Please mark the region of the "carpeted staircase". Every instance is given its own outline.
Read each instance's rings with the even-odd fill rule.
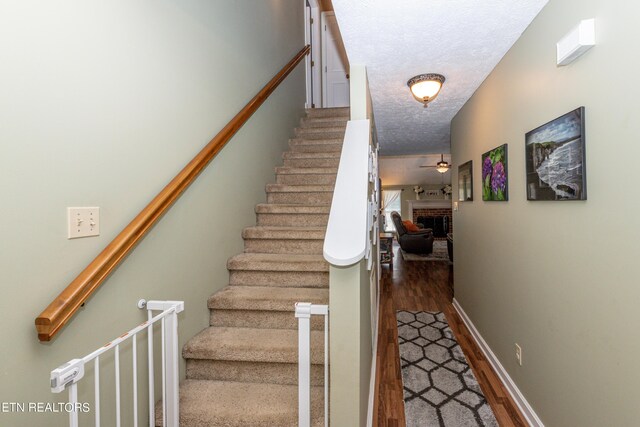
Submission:
[[[284,165],[276,168],[276,183],[266,185],[267,203],[256,205],[257,225],[243,230],[245,252],[228,259],[229,285],[209,298],[210,326],[188,341],[182,351],[187,364],[186,379],[180,386],[180,423],[181,427],[210,426],[297,426],[297,320],[294,316],[294,303],[300,301],[328,305],[329,268],[322,255],[323,242],[349,110],[345,108],[309,109],[290,143],[290,150],[283,154]],[[322,318],[312,318],[312,426],[323,425],[323,329]],[[158,410],[157,424],[161,426],[161,416]]]

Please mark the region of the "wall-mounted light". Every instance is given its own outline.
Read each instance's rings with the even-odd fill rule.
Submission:
[[[445,80],[444,75],[433,73],[428,73],[415,76],[410,79],[407,84],[410,89],[412,94],[417,101],[423,103],[426,109],[428,103],[434,100],[438,95]]]

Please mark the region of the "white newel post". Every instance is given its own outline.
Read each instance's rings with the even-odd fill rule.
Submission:
[[[295,308],[295,317],[298,318],[298,343],[299,353],[298,357],[299,379],[298,395],[299,403],[299,427],[310,427],[310,391],[311,387],[310,376],[310,327],[311,307],[311,303],[296,303]]]
[[[179,358],[178,343],[177,314],[175,311],[166,318],[166,352],[167,372],[166,376],[167,380],[166,387],[167,387],[166,394],[167,399],[166,412],[167,427],[179,427],[179,373],[178,362]]]
[[[181,302],[171,301],[149,301],[147,304],[147,310],[158,310],[160,311],[171,310],[167,316],[163,319],[163,361],[163,377],[164,381],[163,406],[163,417],[166,423],[165,427],[179,427],[179,359],[180,355],[178,345],[178,313],[184,310],[184,306]]]

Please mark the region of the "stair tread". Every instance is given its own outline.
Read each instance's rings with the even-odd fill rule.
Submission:
[[[295,193],[300,192],[334,192],[334,185],[301,185],[281,184],[271,183],[266,185],[267,192],[291,192]]]
[[[299,127],[295,129],[297,132],[308,133],[312,133],[335,132],[344,132],[346,125],[346,121],[344,125],[335,126],[317,127]]]
[[[280,166],[275,168],[276,174],[329,174],[333,175],[337,174],[338,168],[320,167],[298,167],[284,166]]]
[[[292,138],[288,141],[292,144],[297,145],[336,145],[343,144],[343,138],[320,138],[316,139],[298,138]]]
[[[328,304],[329,294],[328,289],[316,288],[279,288],[260,286],[250,286],[232,285],[226,287],[210,296],[208,300],[208,308],[213,309],[269,311],[294,311],[295,302],[309,302],[315,304]]]
[[[300,127],[298,128],[331,129],[340,128],[345,130],[348,122],[347,118],[334,118],[330,117],[324,118],[317,117],[319,118],[303,118],[300,123]]]
[[[180,386],[180,426],[185,427],[208,426],[243,427],[252,427],[297,425],[298,419],[298,387],[294,385],[287,385],[256,383],[244,383],[228,381],[193,380],[184,380]],[[312,426],[317,427],[323,425],[323,387],[311,387]],[[156,414],[156,424],[162,421],[162,406],[158,404]]]
[[[267,329],[232,327],[219,327],[211,326],[203,330],[188,341],[183,348],[183,357],[189,359],[202,359],[253,362],[284,363],[298,363],[298,331],[294,329]],[[323,364],[324,360],[323,348],[324,336],[324,331],[310,331],[311,347],[311,364]]]
[[[350,107],[334,107],[330,108],[311,108],[306,110],[307,117],[344,117],[348,119],[350,114]]]
[[[275,254],[253,253],[241,253],[230,258],[227,262],[227,266],[228,270],[278,271],[309,272],[328,272],[329,268],[328,264],[321,255],[291,254]]]
[[[279,226],[252,226],[244,229],[241,236],[245,239],[288,239],[311,240],[324,239],[326,231],[326,227],[317,227],[311,226],[301,227]]]
[[[301,152],[287,151],[283,153],[283,159],[339,159],[342,153],[338,152]]]
[[[289,213],[304,214],[329,214],[330,210],[330,206],[325,204],[310,205],[288,204],[263,203],[257,204],[255,209],[256,213],[281,213],[285,214]]]
[[[338,116],[328,116],[324,117],[320,116],[315,116],[317,117],[307,117],[300,119],[304,122],[312,122],[316,123],[325,122],[341,122],[345,124],[349,121],[349,117],[345,116],[342,117]]]

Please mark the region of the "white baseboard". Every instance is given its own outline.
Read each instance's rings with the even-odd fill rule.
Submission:
[[[482,351],[484,355],[498,375],[500,379],[522,413],[529,425],[533,427],[544,427],[544,425],[531,406],[527,401],[496,356],[492,351],[475,326],[455,298],[453,298],[453,305],[456,310],[471,333],[475,341]]]

